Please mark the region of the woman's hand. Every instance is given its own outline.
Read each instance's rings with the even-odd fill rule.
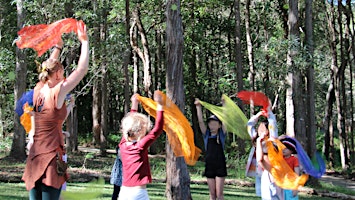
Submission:
[[[60,49],[64,48],[63,47],[64,42],[63,41],[61,37],[60,39],[55,46],[56,47]]]
[[[81,43],[87,41],[88,41],[87,29],[86,26],[83,21],[79,20],[81,21],[77,22],[77,33],[78,39],[79,39]]]

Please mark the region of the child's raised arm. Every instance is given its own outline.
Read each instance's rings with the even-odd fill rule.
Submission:
[[[156,90],[154,93],[154,101],[158,102],[157,103],[157,111],[163,111],[163,105],[165,104],[164,101],[163,97],[160,91]]]
[[[200,129],[203,135],[204,133],[205,135],[207,128],[203,120],[202,113],[202,107],[199,99],[197,98],[195,98],[195,102],[194,103],[196,106],[198,120]]]

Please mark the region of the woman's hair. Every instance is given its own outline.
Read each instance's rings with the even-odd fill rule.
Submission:
[[[140,113],[132,112],[134,113],[129,113],[122,119],[121,124],[121,130],[123,134],[123,136],[127,141],[131,141],[133,139],[140,140],[145,134],[151,130],[152,123],[151,122],[148,116],[145,115]]]
[[[45,82],[47,81],[49,76],[50,76],[57,71],[62,68],[63,68],[63,66],[60,62],[59,60],[55,59],[48,59],[42,63],[38,68],[39,75],[38,77],[41,82]]]
[[[258,127],[262,124],[267,128],[265,129],[269,130],[269,126],[268,128],[269,123],[268,119],[264,117],[261,117],[257,127]],[[259,137],[259,133],[258,132],[254,138],[252,138],[252,143],[255,144],[258,137]]]
[[[267,118],[263,117],[260,117],[260,118],[259,122],[260,121],[259,125],[262,124],[264,124],[267,129],[268,129],[269,122]]]

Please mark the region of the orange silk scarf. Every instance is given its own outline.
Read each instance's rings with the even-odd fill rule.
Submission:
[[[176,157],[184,156],[185,162],[189,165],[194,165],[199,157],[201,152],[201,150],[195,146],[194,141],[194,133],[189,122],[184,115],[180,110],[166,95],[162,93],[162,95],[166,104],[164,108],[164,125],[163,129],[167,134],[170,145],[173,150]],[[145,111],[150,115],[156,118],[157,103],[153,100],[145,97],[139,96],[138,98]]]
[[[15,42],[19,49],[28,48],[33,48],[37,53],[39,57],[49,49],[59,42],[63,33],[69,33],[73,31],[77,34],[77,20],[70,18],[67,18],[60,20],[48,25],[46,24],[33,25],[27,26],[21,29],[18,33],[19,39]],[[85,23],[80,20],[79,23]]]
[[[290,167],[287,163],[283,157],[282,149],[286,148],[285,147],[283,143],[277,139],[275,139],[274,142],[277,146],[277,150],[274,146],[270,140],[266,142],[267,150],[268,148],[268,156],[271,166],[270,172],[274,179],[276,184],[277,185],[282,188],[285,189],[293,190],[297,190],[299,186],[303,186],[307,180],[308,179],[308,175],[307,174],[303,174],[300,176],[295,173]]]

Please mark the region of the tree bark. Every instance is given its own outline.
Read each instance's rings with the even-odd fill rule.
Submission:
[[[183,81],[183,31],[179,0],[167,0],[166,5],[166,46],[167,63],[166,81],[167,95],[183,112],[185,105],[184,106],[185,99]],[[166,142],[166,179],[166,195],[168,200],[187,200],[192,199],[190,191],[190,178],[185,161],[183,157],[175,157],[167,139]]]
[[[347,64],[348,58],[347,59],[348,53],[348,44],[347,40],[343,35],[344,33],[342,24],[343,20],[343,10],[339,3],[338,8],[338,16],[337,21],[339,25],[339,30],[338,30],[340,42],[340,58],[341,58],[339,67],[335,69],[335,94],[337,110],[337,127],[339,134],[340,155],[342,168],[345,170],[348,166],[349,160],[347,154],[347,146],[345,126],[345,119],[346,117],[345,112],[346,105],[345,82],[345,76],[344,72]]]
[[[245,19],[246,38],[247,44],[248,56],[249,70],[249,74],[250,90],[256,91],[255,82],[255,78],[254,59],[253,46],[250,28],[250,6],[251,0],[247,0],[246,2]]]
[[[25,52],[17,48],[16,49],[16,79],[14,92],[15,104],[18,99],[21,98],[22,94],[25,92],[26,88],[27,66],[26,61],[26,56]],[[14,133],[12,145],[10,155],[10,157],[20,160],[24,160],[26,158],[25,147],[25,135],[26,137],[25,131],[20,122],[19,116],[15,112],[14,119]],[[24,26],[25,14],[23,6],[24,1],[20,0],[16,2],[17,10],[17,28],[20,29]]]
[[[101,71],[102,75],[101,88],[101,96],[102,94],[101,101],[101,117],[100,115],[101,121],[100,142],[100,154],[103,156],[107,155],[106,154],[107,142],[108,128],[107,123],[108,125],[108,99],[107,78],[108,77],[107,70],[107,66],[108,64],[107,57],[102,55],[108,55],[107,48],[104,44],[102,48],[101,61]],[[100,41],[106,41],[107,36],[108,32],[107,27],[107,17],[108,13],[107,8],[107,1],[104,1],[103,3],[101,19],[100,26]]]
[[[124,61],[123,66],[125,79],[124,92],[125,101],[124,108],[124,113],[128,113],[130,108],[130,94],[129,87],[130,81],[129,77],[128,66],[130,62],[131,58],[131,50],[132,52],[130,45],[128,45],[127,44],[127,49],[124,55]],[[125,13],[126,19],[125,23],[126,29],[126,35],[128,36],[127,41],[128,44],[129,44],[130,38],[129,39],[130,33],[130,6],[130,2],[131,1],[127,0],[125,2]]]
[[[152,97],[152,92],[150,91],[151,87],[151,68],[150,55],[148,41],[146,35],[146,33],[141,21],[140,16],[139,6],[137,6],[135,10],[132,13],[134,20],[132,27],[136,26],[138,30],[140,37],[143,49],[143,51],[139,48],[137,40],[133,40],[137,38],[131,36],[131,45],[133,49],[137,54],[139,56],[143,63],[144,73],[144,80],[143,82],[144,86],[144,90],[148,96],[148,97]],[[134,31],[131,31],[131,35],[132,33]]]
[[[316,131],[315,108],[315,98],[314,81],[314,77],[313,54],[314,50],[313,39],[313,21],[312,0],[306,0],[305,15],[305,34],[306,46],[308,54],[307,59],[307,63],[309,63],[307,67],[307,81],[306,79],[307,90],[306,94],[307,94],[306,102],[307,112],[306,122],[307,126],[306,137],[310,139],[306,140],[307,144],[307,150],[309,155],[314,156],[317,150],[316,147]],[[310,177],[309,181],[311,181],[313,185],[319,185],[318,179]]]
[[[308,54],[307,60],[309,64],[307,68],[307,104],[307,128],[307,132],[306,137],[310,139],[307,141],[308,151],[308,155],[313,155],[316,151],[316,132],[315,109],[315,101],[314,78],[314,73],[313,58],[312,60],[314,48],[313,41],[313,23],[312,0],[306,0],[305,27],[305,33],[306,45]]]
[[[335,157],[334,134],[334,130],[332,121],[333,115],[333,105],[335,102],[335,84],[336,86],[335,80],[336,72],[337,68],[338,56],[336,47],[338,43],[337,36],[337,31],[335,27],[335,14],[334,7],[335,6],[331,5],[328,15],[329,36],[330,36],[329,40],[329,44],[331,53],[332,60],[331,67],[331,83],[329,86],[327,96],[327,101],[324,127],[325,127],[325,142],[324,153],[328,161],[330,167],[334,167]]]
[[[353,115],[351,114],[350,115],[350,139],[349,143],[350,155],[350,162],[352,167],[355,163],[355,148],[354,144],[355,124],[355,120]],[[355,64],[353,59],[350,63],[350,82],[349,84],[351,88],[350,91],[350,103],[349,108],[350,106],[349,112],[352,113],[354,113],[355,112],[354,107],[354,88],[352,87],[354,83],[353,79],[355,78]],[[353,58],[355,55],[355,47],[354,49],[355,43],[355,29],[353,25],[351,31],[351,36],[352,46],[351,50],[352,56]],[[354,21],[354,16],[352,12],[350,12],[351,20],[352,21]]]
[[[236,64],[237,82],[238,87],[237,92],[241,91],[244,89],[243,82],[243,68],[242,59],[241,40],[241,36],[240,25],[241,21],[240,14],[240,2],[239,0],[235,0],[234,4],[235,8],[235,29],[236,33],[235,37],[236,41],[235,48],[236,46],[236,56],[235,60]],[[238,151],[240,155],[244,155],[246,153],[245,150],[245,141],[244,141],[240,139],[237,140],[238,146]],[[244,107],[241,101],[240,102],[239,100],[238,105],[242,111],[244,111]]]
[[[288,30],[289,34],[289,38],[288,38],[290,45],[288,48],[287,58],[288,74],[286,78],[288,84],[286,92],[286,133],[291,137],[296,137],[295,130],[295,125],[297,122],[297,116],[295,115],[295,111],[297,107],[295,104],[297,102],[295,98],[298,95],[295,87],[302,87],[298,85],[300,80],[299,73],[298,73],[293,59],[297,56],[298,52],[297,46],[293,46],[294,42],[299,38],[298,27],[298,0],[289,0],[289,8],[288,22],[289,26]],[[300,131],[302,129],[297,129]]]

